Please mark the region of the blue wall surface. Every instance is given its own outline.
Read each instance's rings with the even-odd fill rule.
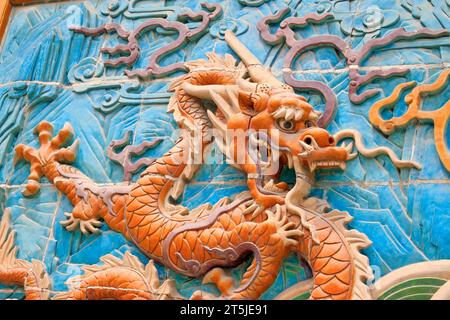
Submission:
[[[116,22],[130,30],[164,10],[168,20],[175,20],[177,15],[187,10],[201,11],[198,1],[180,0],[161,1],[151,0],[85,0],[14,8],[8,30],[0,51],[0,216],[5,208],[11,208],[13,226],[21,260],[38,259],[44,263],[51,278],[53,291],[66,291],[66,279],[81,273],[81,265],[98,263],[101,256],[110,253],[119,256],[129,250],[144,262],[148,259],[121,235],[102,226],[102,235],[82,235],[80,231],[68,232],[59,223],[72,208],[68,200],[45,180],[38,196],[26,198],[21,193],[29,172],[29,164],[23,162],[13,165],[13,150],[20,142],[36,147],[38,142],[32,130],[42,119],[51,122],[58,131],[65,122],[70,122],[81,145],[75,165],[100,185],[121,182],[124,178],[122,168],[107,157],[106,149],[112,140],[120,139],[126,131],[133,131],[133,145],[163,137],[162,143],[146,153],[147,157],[158,157],[171,148],[175,142],[177,125],[166,109],[169,97],[167,87],[173,78],[184,73],[179,72],[140,84],[124,76],[124,69],[146,68],[150,54],[171,42],[174,36],[158,30],[146,33],[140,40],[141,56],[133,67],[106,68],[103,63],[108,57],[99,49],[120,43],[116,35],[89,37],[69,31],[71,25],[95,27],[107,22]],[[349,71],[342,56],[331,48],[316,48],[295,60],[293,66],[295,77],[301,80],[318,80],[328,85],[337,96],[338,112],[328,128],[333,133],[346,128],[359,129],[368,147],[389,146],[401,159],[412,159],[422,164],[423,170],[407,169],[397,170],[385,155],[370,160],[361,156],[348,163],[347,171],[320,172],[314,193],[328,200],[332,207],[349,212],[354,218],[350,226],[365,233],[374,244],[363,252],[368,256],[377,277],[414,262],[450,258],[450,176],[442,164],[436,152],[432,123],[413,123],[389,136],[385,136],[368,122],[368,111],[375,101],[391,94],[394,87],[402,82],[414,80],[420,83],[432,83],[450,63],[450,36],[434,39],[419,39],[400,42],[373,52],[363,64],[363,71],[371,68],[408,65],[411,71],[405,75],[375,81],[361,88],[361,92],[373,88],[381,89],[381,93],[359,105],[351,103],[348,96]],[[450,2],[445,0],[356,0],[352,1],[286,0],[218,0],[224,10],[223,16],[211,24],[208,32],[162,59],[161,66],[205,57],[205,53],[214,51],[219,54],[232,53],[223,39],[224,30],[232,29],[255,55],[281,79],[282,63],[289,48],[285,44],[269,45],[262,40],[255,25],[261,18],[289,5],[292,14],[300,17],[312,12],[332,12],[335,18],[326,23],[308,26],[297,30],[298,40],[321,34],[337,35],[356,50],[373,38],[379,38],[400,27],[410,31],[425,27],[435,30],[450,29]],[[225,196],[231,196],[247,188],[244,175],[225,164],[210,164],[203,167],[187,187],[182,203],[192,209],[208,201],[213,204]],[[285,263],[276,281],[262,298],[273,298],[284,289],[305,278],[307,274],[293,255]],[[201,285],[201,280],[185,278],[159,266],[160,278],[174,277],[181,295],[188,296],[196,289],[215,290]],[[450,89],[446,89],[439,94],[425,98],[423,109],[436,110],[450,99]],[[23,289],[0,285],[0,298],[21,298]],[[302,92],[319,111],[324,109],[322,96]],[[398,116],[405,112],[406,104],[401,100],[387,117]],[[447,127],[446,143],[450,145],[450,131]],[[286,172],[286,178],[292,180],[293,172]],[[379,20],[375,27],[366,21]],[[241,266],[234,271],[238,275],[243,271]]]

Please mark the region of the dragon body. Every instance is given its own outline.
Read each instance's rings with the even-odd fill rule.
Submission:
[[[24,194],[30,196],[38,193],[40,177],[44,176],[71,201],[74,208],[61,223],[70,231],[80,228],[83,233],[96,233],[103,220],[111,229],[121,233],[151,259],[151,266],[147,268],[128,255],[122,260],[107,256],[102,266],[87,266],[85,274],[72,281],[69,292],[54,297],[61,299],[137,299],[176,298],[173,282],[160,285],[152,268],[154,260],[178,273],[191,277],[203,277],[203,282],[213,282],[222,294],[219,298],[198,290],[191,298],[257,299],[273,284],[285,257],[294,251],[308,262],[313,278],[310,299],[370,299],[369,290],[365,283],[371,276],[368,259],[359,252],[371,243],[363,233],[345,228],[351,218],[347,213],[330,209],[325,200],[309,197],[309,191],[314,182],[314,171],[318,168],[345,168],[345,162],[353,158],[352,146],[337,146],[335,137],[316,125],[320,115],[300,96],[296,95],[290,87],[278,82],[231,33],[227,33],[226,40],[243,61],[239,64],[230,56],[220,57],[211,53],[207,59],[186,63],[189,73],[174,81],[170,89],[174,92],[168,107],[184,133],[169,151],[146,168],[135,183],[101,187],[69,163],[75,160],[78,141],[66,148],[61,147],[73,137],[73,129],[67,123],[54,138],[52,124],[41,122],[36,129],[41,147],[37,150],[24,145],[16,146],[17,160],[22,158],[31,163],[31,172]],[[191,211],[176,203],[182,194],[185,186],[201,166],[210,147],[217,144],[233,165],[246,173],[249,190],[230,199],[224,198],[213,205],[205,204]],[[0,281],[25,286],[36,268],[27,262],[11,258],[0,267]],[[251,254],[252,260],[239,284],[235,284],[225,269],[239,265]],[[296,184],[291,188],[285,183],[275,181],[284,165],[296,170]],[[263,139],[270,150],[268,157],[261,159],[260,153],[251,151],[252,143],[261,147]],[[227,136],[230,129],[245,132],[244,147],[240,149],[235,135]],[[12,256],[11,241],[5,244],[6,228],[0,249]],[[213,109],[205,105],[205,99],[214,103]],[[276,163],[278,169],[274,171],[267,165]],[[403,167],[414,163],[398,161]]]

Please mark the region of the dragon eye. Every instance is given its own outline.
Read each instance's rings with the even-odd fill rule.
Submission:
[[[312,121],[308,120],[305,122],[305,127],[309,128],[314,126],[314,123]]]
[[[277,123],[279,128],[284,131],[288,131],[289,132],[294,130],[295,129],[295,125],[294,121],[290,120],[279,119]]]

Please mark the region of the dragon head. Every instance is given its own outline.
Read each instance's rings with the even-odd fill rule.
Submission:
[[[317,125],[320,114],[301,96],[286,88],[265,90],[261,92],[251,92],[239,91],[237,100],[241,112],[229,113],[225,120],[220,111],[225,108],[216,101],[219,111],[214,114],[210,111],[209,116],[218,132],[219,140],[223,134],[228,136],[219,143],[223,153],[228,155],[232,162],[248,173],[249,184],[256,189],[255,198],[268,198],[264,202],[269,206],[276,203],[276,196],[282,197],[288,190],[288,184],[279,180],[282,171],[285,166],[295,170],[297,176],[301,175],[312,179],[315,169],[346,169],[346,161],[353,158],[351,145],[344,147],[337,146],[334,137],[326,130]]]
[[[320,168],[338,168],[345,169],[345,163],[350,157],[351,149],[336,146],[333,136],[325,129],[318,127],[317,122],[320,115],[306,100],[303,96],[298,95],[289,90],[283,89],[274,89],[264,93],[240,94],[239,101],[244,110],[251,110],[252,113],[248,120],[248,129],[256,133],[261,132],[267,132],[269,140],[269,149],[277,149],[278,152],[272,152],[273,155],[278,155],[279,159],[272,159],[272,161],[279,161],[280,167],[285,164],[291,168],[297,163],[312,172]],[[234,129],[242,124],[242,115],[238,115],[228,121],[228,129]],[[258,137],[265,139],[264,134]]]
[[[256,140],[263,138],[269,142],[268,149],[268,155],[271,161],[277,163],[280,169],[286,164],[297,171],[307,169],[310,173],[320,168],[340,168],[344,170],[346,161],[353,158],[351,144],[347,147],[338,147],[334,138],[328,131],[318,126],[318,121],[322,114],[312,107],[303,96],[295,94],[293,88],[279,81],[270,71],[263,67],[256,57],[236,38],[232,32],[227,32],[225,38],[228,44],[239,57],[247,68],[248,79],[238,81],[238,95],[239,107],[243,113],[233,115],[228,119],[227,128],[234,130],[238,128],[256,133]]]
[[[254,198],[265,207],[284,202],[284,196],[289,186],[283,182],[276,183],[284,166],[295,169],[297,176],[305,176],[310,180],[316,169],[340,168],[345,170],[345,162],[354,157],[350,153],[353,146],[343,147],[337,146],[334,137],[326,130],[317,125],[321,114],[312,107],[303,96],[296,94],[293,88],[281,82],[265,68],[231,32],[227,32],[225,38],[228,44],[243,61],[235,67],[235,61],[229,54],[222,58],[214,54],[209,54],[209,60],[193,62],[189,65],[200,72],[202,81],[209,77],[211,85],[197,85],[189,81],[183,81],[181,88],[188,94],[201,99],[212,100],[216,108],[206,110],[208,117],[216,131],[212,134],[216,139],[216,144],[226,156],[231,164],[247,173],[249,187]],[[221,84],[217,84],[220,77],[224,79]],[[226,70],[218,73],[219,69]]]

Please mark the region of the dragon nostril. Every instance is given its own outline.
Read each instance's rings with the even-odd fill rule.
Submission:
[[[329,144],[332,145],[336,142],[335,141],[334,138],[330,136],[329,139]]]
[[[310,137],[306,137],[304,140],[305,143],[309,145],[313,144],[312,143],[312,138]]]

